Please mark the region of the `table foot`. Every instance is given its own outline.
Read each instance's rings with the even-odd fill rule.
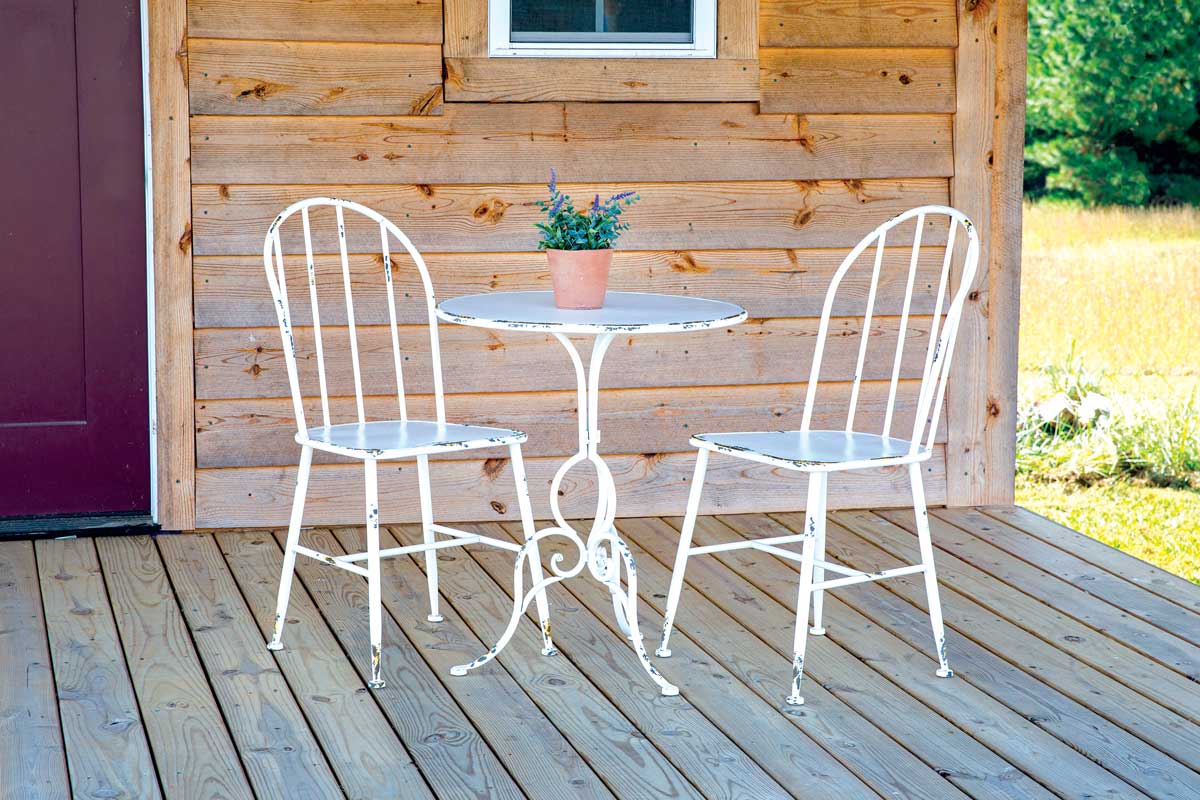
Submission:
[[[454,666],[450,669],[451,675],[459,677],[492,661],[507,645],[515,633],[518,623],[536,597],[551,585],[581,573],[587,562],[583,543],[572,528],[550,527],[537,532],[521,546],[518,552],[514,567],[513,590],[513,608],[506,628],[494,646],[485,653],[468,663]],[[535,544],[543,539],[555,535],[567,536],[580,552],[577,561],[570,569],[562,569],[563,554],[555,553],[550,560],[550,575],[531,586],[527,592],[523,591],[526,564]],[[542,654],[546,656],[558,655],[557,649],[552,647],[542,647]]]
[[[617,619],[619,627],[627,627],[629,640],[645,672],[659,687],[663,696],[676,696],[679,692],[678,688],[663,677],[654,666],[644,645],[644,637],[640,630],[637,615],[637,574],[636,565],[627,544],[617,536],[615,531],[610,531],[607,538],[621,560],[613,559],[609,562],[614,568],[610,581],[606,581],[617,609]],[[622,589],[615,568],[617,563],[623,563],[626,573],[626,588]]]

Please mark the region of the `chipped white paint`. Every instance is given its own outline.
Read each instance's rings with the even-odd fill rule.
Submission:
[[[823,594],[826,590],[915,573],[924,575],[939,678],[952,676],[945,654],[945,638],[921,472],[922,463],[930,458],[949,373],[950,362],[963,309],[973,283],[979,259],[979,242],[974,226],[961,212],[945,206],[926,206],[910,210],[877,227],[850,252],[833,277],[824,302],[799,430],[699,434],[690,440],[699,450],[669,590],[658,656],[670,657],[669,641],[677,612],[688,557],[749,547],[801,563],[791,690],[786,703],[802,705],[801,685],[808,633],[823,635]],[[905,465],[909,472],[920,547],[920,563],[871,574],[825,560],[825,540],[827,484],[829,472]],[[809,474],[805,527],[803,533],[700,547],[691,546],[710,451]],[[882,432],[878,434],[855,431],[854,422],[880,273],[887,234],[902,223],[916,219],[914,238]],[[810,430],[818,388],[822,360],[835,298],[843,277],[869,247],[876,247],[845,430]],[[911,438],[892,437],[891,432],[906,331],[924,229],[929,217],[947,217],[949,229]],[[943,314],[955,252],[955,240],[959,226],[966,232],[967,244],[958,290]],[[801,542],[800,554],[779,546]],[[843,576],[826,581],[826,570]],[[807,626],[811,606],[812,630]]]
[[[528,524],[514,571],[514,604],[508,625],[495,645],[472,662],[452,668],[452,674],[462,675],[493,660],[512,638],[519,621],[533,599],[542,596],[547,585],[581,574],[585,569],[608,588],[619,627],[627,635],[646,673],[668,697],[679,691],[661,675],[650,661],[637,620],[637,571],[633,556],[613,525],[616,512],[615,484],[607,462],[599,455],[599,376],[605,353],[616,334],[663,333],[710,329],[744,322],[747,311],[733,304],[699,298],[609,291],[603,309],[571,311],[554,308],[551,292],[513,292],[466,296],[443,302],[436,311],[443,320],[488,329],[551,332],[567,351],[577,378],[578,450],[558,468],[550,485],[550,503],[554,525],[535,532]],[[559,488],[569,471],[586,460],[597,470],[597,507],[585,542],[566,520],[559,505]],[[563,555],[557,552],[550,560],[551,575],[542,579],[533,569],[539,558],[536,547],[543,538],[563,535],[575,546],[576,558],[569,568],[562,567]],[[586,367],[569,334],[594,335],[592,354]],[[534,584],[523,594],[524,562],[529,561]]]
[[[560,309],[554,306],[552,291],[523,291],[468,295],[443,301],[437,308],[437,315],[447,321],[486,329],[538,331],[565,334],[641,333],[665,333],[716,328],[739,323],[746,319],[748,313],[736,304],[693,297],[645,293],[608,291],[603,308],[582,310]]]
[[[277,313],[297,426],[296,440],[301,446],[301,456],[282,569],[273,634],[268,649],[280,650],[296,556],[303,555],[368,579],[368,608],[371,645],[371,688],[383,688],[380,658],[382,643],[381,558],[424,552],[430,605],[429,622],[440,622],[436,550],[478,543],[520,552],[518,571],[529,553],[529,568],[535,585],[543,580],[528,496],[520,449],[527,435],[514,430],[446,422],[434,293],[428,272],[420,253],[397,227],[375,211],[354,202],[328,198],[309,198],[289,206],[270,225],[263,245],[264,266]],[[524,547],[433,523],[428,456],[433,453],[507,446],[513,464],[518,501],[527,536]],[[399,420],[368,421],[365,416],[361,368],[353,306],[354,296],[348,262],[344,214],[348,210],[362,215],[379,225],[384,276],[380,289],[386,292],[397,393]],[[336,557],[299,545],[303,509],[314,449],[363,460],[368,551]],[[309,209],[332,207],[336,221],[358,422],[331,425],[325,349],[321,328]],[[436,414],[436,420],[409,420],[406,403],[392,273],[391,240],[398,241],[412,258],[420,275],[428,318]],[[309,428],[305,420],[280,233],[281,226],[298,211],[301,220],[323,424]],[[423,541],[418,545],[380,550],[377,461],[411,458],[417,460]],[[548,606],[543,591],[536,592],[546,654],[553,653]],[[451,538],[437,540],[437,533]],[[367,561],[365,568],[355,562]]]

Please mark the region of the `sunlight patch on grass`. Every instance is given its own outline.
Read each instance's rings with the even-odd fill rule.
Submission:
[[[1021,303],[1020,366],[1027,371],[1064,360],[1074,339],[1078,354],[1090,365],[1118,374],[1200,375],[1200,312],[1200,209],[1075,209],[1035,203],[1025,207]]]

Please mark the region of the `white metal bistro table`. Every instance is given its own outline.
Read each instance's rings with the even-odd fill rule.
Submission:
[[[637,570],[628,546],[621,540],[614,527],[616,507],[615,486],[610,469],[598,452],[599,441],[598,396],[600,369],[605,352],[616,334],[669,333],[711,329],[737,324],[747,319],[746,310],[732,303],[682,296],[608,291],[604,307],[593,310],[563,310],[554,306],[552,291],[528,291],[470,295],[444,301],[437,306],[437,317],[448,322],[489,329],[544,332],[551,333],[565,347],[576,372],[578,399],[578,451],[558,467],[550,486],[550,504],[555,525],[542,529],[519,550],[514,572],[514,607],[508,626],[494,647],[471,663],[454,667],[451,674],[462,675],[492,660],[509,642],[520,619],[535,596],[547,586],[582,573],[584,567],[609,589],[619,627],[629,638],[644,669],[665,695],[678,695],[678,689],[662,677],[650,661],[639,630],[637,616]],[[597,509],[585,544],[563,515],[558,501],[560,484],[571,469],[584,460],[591,461],[597,473]],[[579,559],[570,569],[562,569],[562,554],[553,555],[550,565],[551,574],[523,593],[523,574],[531,543],[553,535],[564,535],[578,547]],[[591,358],[586,367],[569,335],[594,335]],[[625,588],[621,580],[621,564],[625,569]]]

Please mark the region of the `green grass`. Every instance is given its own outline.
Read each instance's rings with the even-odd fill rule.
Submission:
[[[1146,560],[1200,583],[1200,209],[1080,209],[1043,204],[1026,206],[1020,342],[1020,394],[1024,411],[1019,441],[1017,501],[1024,506]],[[1111,400],[1112,413],[1083,421],[1066,414],[1042,425],[1030,405],[1062,392],[1074,401],[1073,408],[1092,390]]]
[[[1086,487],[1070,483],[1036,481],[1020,475],[1016,486],[1019,504],[1119,549],[1200,584],[1200,492],[1193,490],[1167,489],[1135,484],[1124,480],[1107,482]]]

